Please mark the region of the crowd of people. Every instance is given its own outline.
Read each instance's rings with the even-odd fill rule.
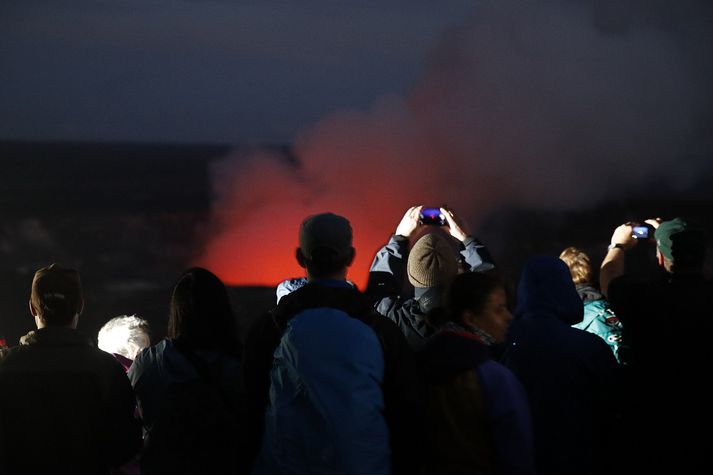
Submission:
[[[487,248],[451,209],[410,207],[373,260],[367,287],[361,290],[346,278],[355,255],[349,219],[330,212],[309,216],[300,225],[296,258],[305,275],[288,277],[276,287],[276,301],[240,336],[225,284],[206,268],[190,268],[176,280],[169,304],[167,337],[153,342],[149,323],[138,315],[122,315],[108,320],[94,340],[76,329],[85,305],[79,271],[54,263],[35,272],[28,306],[36,326],[15,345],[0,348],[0,474],[39,473],[105,474],[456,475],[465,474],[548,475],[708,473],[712,393],[705,376],[711,365],[713,284],[704,274],[706,239],[701,229],[681,218],[622,224],[613,231],[605,258],[598,270],[584,251],[570,246],[558,256],[532,256],[525,264],[513,290]],[[634,273],[625,255],[638,246],[654,246],[660,272]]]

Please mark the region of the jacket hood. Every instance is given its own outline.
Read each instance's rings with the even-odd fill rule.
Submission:
[[[576,289],[584,304],[585,303],[592,301],[600,300],[604,299],[603,294],[591,284],[577,284]]]
[[[517,288],[517,305],[515,313],[516,318],[534,318],[553,317],[569,325],[579,323],[583,318],[583,303],[571,278],[570,272],[565,263],[556,257],[546,256],[538,256],[530,259],[526,262]]]

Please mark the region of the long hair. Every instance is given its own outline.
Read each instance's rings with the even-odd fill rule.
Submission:
[[[237,326],[230,303],[226,287],[220,279],[212,273],[204,268],[195,267],[186,271],[178,280],[173,290],[170,305],[168,328],[168,337],[183,345],[191,348],[212,349],[231,354],[239,354],[241,346],[237,334]]]

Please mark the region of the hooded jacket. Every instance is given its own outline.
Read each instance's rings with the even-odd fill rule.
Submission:
[[[541,256],[527,260],[518,284],[515,318],[509,329],[509,340],[501,360],[520,380],[525,388],[531,408],[534,432],[536,465],[540,474],[582,474],[599,473],[595,461],[601,459],[598,452],[606,447],[607,430],[612,428],[617,417],[614,411],[617,363],[607,344],[599,337],[571,326],[583,320],[583,306],[566,264],[555,257]]]

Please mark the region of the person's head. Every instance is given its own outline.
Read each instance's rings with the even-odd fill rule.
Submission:
[[[506,341],[508,328],[513,318],[508,306],[507,294],[503,280],[497,275],[493,273],[466,272],[456,276],[448,289],[446,300],[449,318],[456,323],[465,326],[476,327],[490,335],[497,344]]]
[[[703,232],[680,217],[667,221],[661,222],[655,232],[655,237],[657,245],[657,256],[660,263],[669,273],[698,272],[702,270],[705,258],[705,237]]]
[[[309,216],[302,222],[299,233],[299,246],[296,251],[296,257],[299,264],[307,270],[308,279],[345,279],[348,267],[352,264],[356,252],[352,244],[352,229],[348,219],[330,212]]]
[[[407,273],[409,281],[415,288],[446,288],[458,273],[459,269],[459,256],[455,249],[449,241],[448,237],[440,233],[435,232],[423,235],[414,244],[409,253],[407,264]]]
[[[63,267],[54,263],[36,271],[33,280],[29,304],[31,313],[35,318],[38,329],[47,326],[62,326],[76,328],[79,316],[83,312],[84,301],[79,272],[75,269]]]
[[[575,284],[583,284],[593,282],[593,274],[589,256],[583,251],[575,247],[568,247],[561,253],[559,257],[568,267],[572,276],[572,279]]]
[[[119,354],[130,360],[134,360],[139,351],[151,345],[150,336],[150,327],[148,322],[136,315],[121,315],[111,319],[101,327],[98,333],[98,347],[103,351],[114,354]]]
[[[238,351],[237,325],[231,307],[226,287],[220,279],[209,271],[203,268],[196,267],[188,270],[180,277],[173,289],[170,305],[168,328],[168,337],[195,348],[216,349],[227,352]]]

